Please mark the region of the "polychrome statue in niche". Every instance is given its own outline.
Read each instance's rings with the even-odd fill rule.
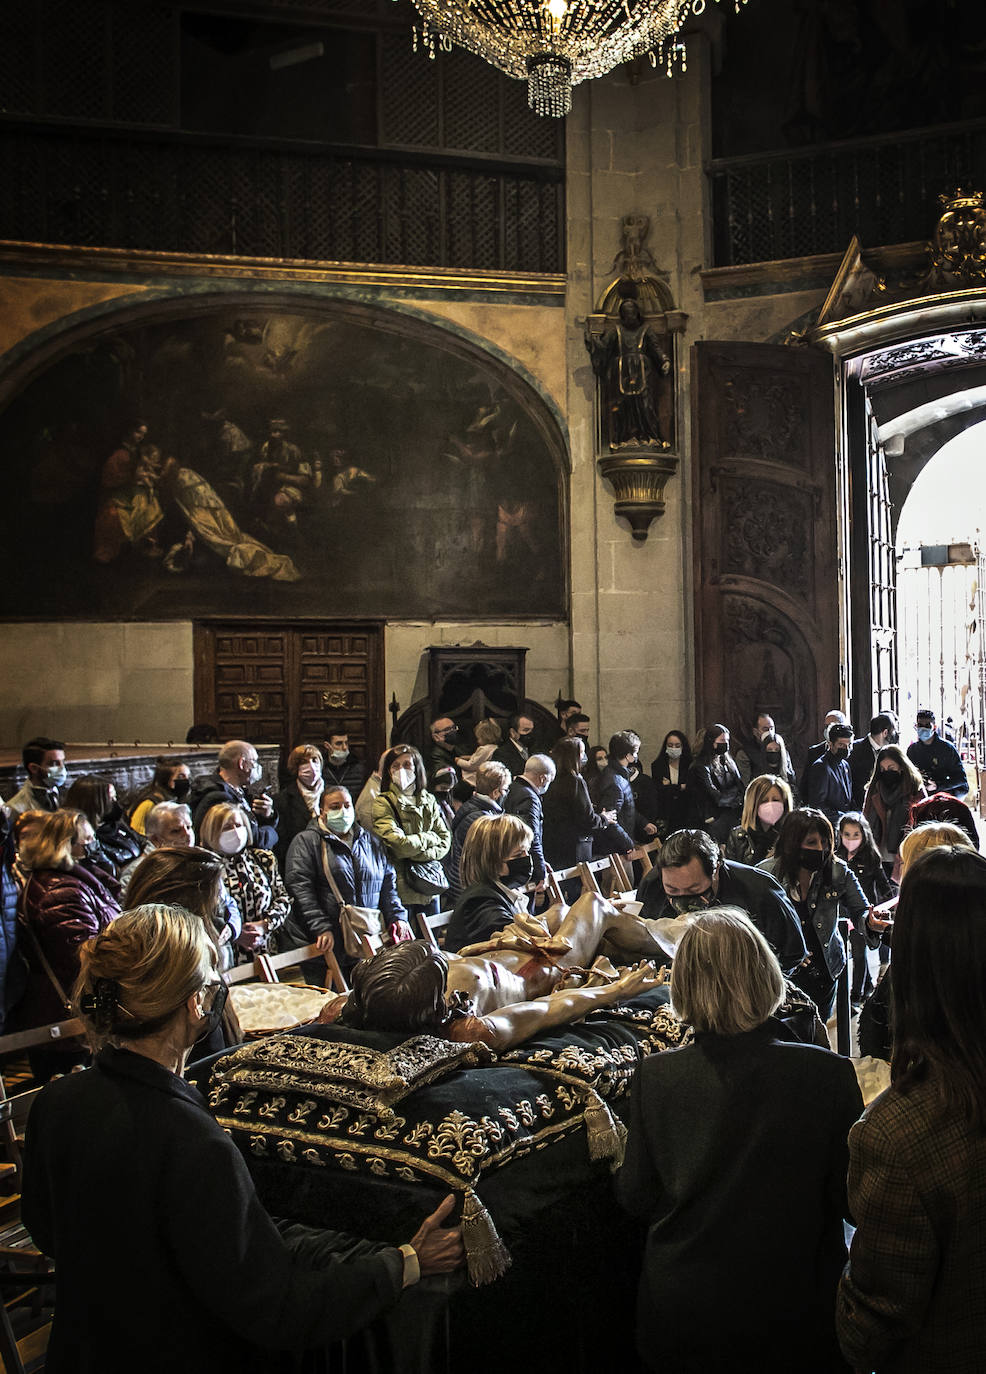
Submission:
[[[392,311],[332,300],[277,303],[264,296],[254,304],[190,304],[187,313],[141,313],[97,321],[89,335],[48,351],[0,412],[0,464],[6,497],[0,519],[6,570],[0,589],[0,616],[186,619],[206,614],[357,615],[393,619],[559,618],[566,614],[565,451],[558,425],[542,398],[507,364],[444,329]],[[37,576],[37,530],[44,529],[44,577]]]
[[[660,381],[671,372],[671,360],[661,346],[657,333],[644,319],[637,301],[633,296],[627,296],[620,302],[618,322],[596,339],[587,330],[585,339],[595,373],[602,381],[603,411],[608,424],[609,448],[614,451],[628,446],[670,448],[670,440],[663,434],[658,411]]]
[[[597,452],[601,475],[613,485],[616,514],[629,522],[634,541],[646,541],[649,526],[665,509],[664,489],[668,478],[675,474],[678,466],[674,358],[675,336],[683,332],[687,316],[675,308],[667,283],[645,243],[651,226],[648,216],[633,212],[622,219],[622,244],[612,264],[620,274],[606,286],[585,322],[585,343],[595,376],[598,405]]]

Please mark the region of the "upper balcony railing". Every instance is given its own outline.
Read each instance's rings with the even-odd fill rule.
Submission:
[[[957,124],[816,146],[801,150],[714,160],[708,165],[714,209],[714,265],[720,267],[771,261],[843,251],[854,233],[865,249],[927,239],[937,218],[937,195],[957,188],[986,190],[986,119]]]
[[[431,150],[356,148],[166,131],[0,118],[0,239],[218,255],[556,273],[565,269],[564,167],[501,155],[455,154]]]

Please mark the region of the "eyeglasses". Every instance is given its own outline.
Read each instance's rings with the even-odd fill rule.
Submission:
[[[202,985],[201,991],[211,995],[208,1006],[204,1006],[204,1010],[215,1011],[221,1013],[228,996],[228,987],[224,981],[218,979],[214,981],[211,980]]]

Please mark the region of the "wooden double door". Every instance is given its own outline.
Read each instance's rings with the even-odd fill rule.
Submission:
[[[291,748],[300,743],[323,741],[330,723],[348,731],[351,747],[374,766],[384,743],[384,650],[382,621],[259,622],[201,621],[194,626],[195,688],[195,722],[213,724],[221,740],[244,738],[253,743],[280,744],[283,764]]]
[[[697,724],[725,723],[741,738],[751,729],[759,710],[770,713],[800,766],[805,750],[819,738],[823,714],[844,701],[844,667],[840,660],[839,478],[835,448],[832,359],[816,349],[709,341],[693,345],[696,675]],[[860,709],[861,718],[871,715],[868,704]],[[860,618],[868,609],[863,592]]]

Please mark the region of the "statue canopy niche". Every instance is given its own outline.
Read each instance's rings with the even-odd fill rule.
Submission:
[[[651,522],[665,510],[664,485],[678,468],[675,390],[675,336],[683,331],[687,316],[674,308],[671,294],[646,243],[650,222],[646,215],[630,214],[622,221],[622,246],[612,265],[620,274],[605,288],[585,326],[585,342],[597,381],[598,413],[598,460],[603,476],[612,482],[616,495],[616,513],[629,520],[634,540],[644,542]]]

